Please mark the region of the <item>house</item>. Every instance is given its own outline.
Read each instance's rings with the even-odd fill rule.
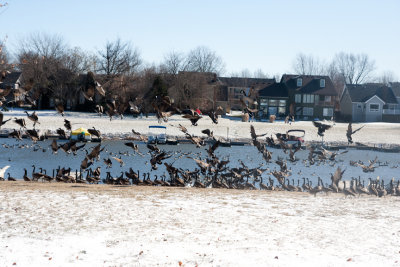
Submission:
[[[375,83],[370,83],[368,84],[357,85],[349,84],[346,85],[340,100],[341,111],[341,115],[348,120],[358,122],[394,121],[399,115],[398,101],[396,98],[390,85]]]
[[[263,116],[276,115],[278,118],[286,116],[292,112],[293,112],[297,119],[312,119],[317,118],[321,119],[330,118],[334,115],[336,99],[336,91],[332,82],[328,76],[306,75],[300,75],[284,74],[279,83],[270,84],[259,90],[259,105],[260,115]]]
[[[13,72],[7,73],[0,75],[0,89],[11,89],[11,92],[4,98],[6,98],[6,102],[12,102],[12,100],[15,104],[17,101],[24,101],[24,98],[25,99],[23,94],[21,94],[20,89],[22,77],[22,72],[14,71]]]
[[[87,74],[68,74],[69,79],[64,82],[59,84],[55,87],[51,88],[42,88],[34,90],[34,94],[37,94],[37,99],[38,109],[53,109],[58,101],[60,101],[64,104],[65,110],[88,111],[93,111],[96,104],[101,103],[103,96],[96,90],[92,101],[88,101],[84,96],[82,92],[82,88],[84,88],[87,78]],[[104,79],[104,75],[97,75],[95,79]]]
[[[389,84],[389,85],[392,89],[392,91],[396,98],[398,105],[397,104],[396,110],[400,111],[400,82],[392,82],[390,83]]]
[[[275,83],[275,79],[261,78],[256,78],[234,77],[218,77],[218,81],[220,86],[219,90],[221,93],[219,94],[226,96],[226,99],[222,99],[218,98],[219,105],[229,109],[236,110],[242,110],[242,105],[240,99],[244,92],[251,97],[255,99],[257,98],[258,92],[260,89],[265,87],[271,84]]]
[[[284,83],[288,89],[289,99],[289,106],[293,106],[296,119],[312,119],[316,118],[323,119],[328,119],[334,116],[336,100],[337,100],[337,92],[329,76],[313,75],[300,75],[284,74],[281,79],[281,83]]]

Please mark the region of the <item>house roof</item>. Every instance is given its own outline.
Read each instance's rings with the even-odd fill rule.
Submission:
[[[375,95],[379,97],[381,99],[386,103],[391,103],[396,104],[397,102],[396,98],[391,88],[383,84],[371,83],[367,84],[357,85],[352,85],[348,84],[347,83],[346,88],[348,91],[352,102],[364,102],[370,99]]]
[[[263,85],[275,83],[275,79],[274,78],[270,79],[266,78],[253,78],[233,77],[218,77],[218,79],[222,84],[227,86],[230,87],[246,87],[259,86],[263,87]]]
[[[4,77],[6,78],[1,79],[1,86],[3,87],[7,86],[11,86],[17,83],[18,80],[21,76],[22,72],[11,72]],[[1,75],[0,77],[1,78]]]
[[[268,85],[258,91],[258,95],[261,97],[288,97],[288,90],[285,84],[283,83],[278,83],[274,82],[276,83],[270,84]]]
[[[216,73],[210,72],[197,72],[183,71],[179,71],[178,76],[188,77],[189,78],[194,77],[203,79],[209,84],[211,84],[218,83],[218,79]]]
[[[329,76],[317,75],[304,75],[284,74],[281,79],[281,82],[285,83],[289,90],[291,89],[297,92],[305,94],[312,94],[310,93],[321,95],[329,95],[333,96],[338,94]],[[297,86],[297,78],[302,78],[302,86],[300,87]],[[325,87],[320,88],[320,80],[325,78]]]
[[[393,93],[396,97],[400,97],[400,82],[391,82],[390,85],[392,89]]]

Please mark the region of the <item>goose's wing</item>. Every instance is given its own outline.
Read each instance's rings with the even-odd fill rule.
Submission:
[[[351,132],[351,134],[353,134],[360,130],[364,127],[366,126],[364,125],[359,128]]]
[[[95,87],[99,94],[100,94],[104,97],[105,96],[105,92],[104,88],[100,85],[100,83],[96,81],[96,85]]]
[[[0,169],[0,177],[4,178],[5,171],[11,166],[8,165]]]

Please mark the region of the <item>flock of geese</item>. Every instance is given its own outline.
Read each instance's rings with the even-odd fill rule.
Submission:
[[[231,167],[229,158],[218,158],[216,151],[223,141],[215,137],[210,129],[204,129],[201,137],[190,134],[187,128],[180,124],[176,125],[196,147],[205,147],[207,142],[211,144],[205,149],[207,154],[204,158],[201,152],[168,152],[161,149],[156,145],[147,144],[147,151],[140,151],[136,141],[147,142],[147,137],[134,130],[132,140],[127,141],[123,144],[131,151],[117,154],[109,151],[100,144],[86,150],[86,144],[79,145],[76,141],[70,140],[60,144],[53,138],[50,148],[52,153],[56,154],[61,150],[68,154],[78,156],[78,151],[86,151],[79,168],[74,169],[58,166],[49,173],[44,169],[32,165],[32,171],[24,170],[23,180],[29,182],[58,182],[96,184],[101,183],[115,185],[160,186],[238,189],[281,191],[303,191],[315,195],[319,193],[341,193],[347,196],[373,195],[381,197],[389,194],[400,196],[400,181],[395,181],[393,177],[387,184],[379,176],[375,179],[369,178],[367,186],[359,177],[346,181],[342,180],[345,171],[338,166],[330,178],[332,183],[327,184],[318,176],[317,184],[313,185],[311,179],[301,176],[301,170],[298,174],[298,179],[292,178],[292,172],[288,167],[288,162],[295,164],[300,160],[296,157],[296,153],[303,149],[300,144],[289,144],[287,134],[279,134],[261,140],[268,134],[256,134],[255,128],[251,124],[250,132],[252,143],[257,149],[263,161],[258,167],[250,168],[240,159],[236,167]],[[19,130],[14,129],[8,136],[21,140],[23,131],[33,140],[32,145],[10,145],[2,144],[4,148],[31,148],[45,152],[49,149],[41,146],[36,142],[46,139],[45,135],[40,135],[35,126],[40,123],[37,114],[25,111],[28,119],[33,122],[33,129],[27,129],[25,118],[11,118],[3,121],[3,115],[0,111],[0,127],[11,120],[20,126]],[[152,103],[159,121],[168,121],[168,117],[179,112],[195,126],[202,116],[193,110],[179,111],[173,108],[171,102],[167,96]],[[333,167],[337,162],[336,157],[344,152],[329,151],[321,147],[311,145],[307,146],[309,151],[307,159],[302,160],[305,167],[324,164]],[[120,168],[125,165],[122,155],[148,157],[147,163],[151,166],[150,172],[145,172],[131,168],[117,176],[112,177],[110,169],[115,167]],[[363,172],[372,173],[380,163],[376,157],[368,163],[350,161],[351,166],[362,168]],[[194,170],[184,169],[174,165],[177,160],[184,157],[193,161],[197,166]],[[56,132],[63,139],[68,139],[68,134],[72,128],[70,120],[64,119],[64,128],[58,128]],[[324,122],[313,121],[319,135],[323,137],[326,130],[333,126]],[[273,153],[268,147],[279,147],[289,156],[285,159],[280,157],[273,161]],[[5,166],[0,171],[0,180],[14,181],[19,180],[5,173],[10,166]],[[353,130],[350,122],[346,134],[349,143],[353,143],[352,136],[363,127]],[[102,166],[94,167],[94,163],[101,161],[100,155],[108,155],[102,159],[107,174],[102,176]],[[152,175],[152,170],[156,170],[161,166],[165,167],[166,172],[161,175]],[[101,138],[101,132],[94,127],[87,130],[94,136]],[[219,123],[215,112],[211,111],[206,114],[210,117],[213,123]],[[64,111],[62,105],[56,105],[56,109],[62,116]],[[115,104],[107,109],[116,109]]]

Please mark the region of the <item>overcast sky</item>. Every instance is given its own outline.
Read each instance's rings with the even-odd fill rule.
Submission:
[[[39,0],[6,0],[9,5],[0,10],[0,38],[8,37],[6,45],[11,51],[21,38],[33,32],[57,33],[63,36],[69,45],[78,46],[86,50],[95,51],[103,47],[107,40],[111,41],[119,37],[125,41],[129,41],[140,50],[144,60],[149,63],[159,63],[165,54],[173,50],[180,52],[187,52],[201,44],[213,50],[222,58],[226,65],[226,74],[240,71],[247,68],[252,72],[259,69],[270,75],[292,72],[293,59],[299,53],[311,54],[323,60],[329,61],[337,52],[367,53],[376,62],[377,74],[390,70],[400,80],[400,0],[336,0],[302,1],[298,0],[262,1],[253,0],[239,1],[230,0],[172,1],[165,0],[153,1],[117,0],[113,1],[93,0]]]

